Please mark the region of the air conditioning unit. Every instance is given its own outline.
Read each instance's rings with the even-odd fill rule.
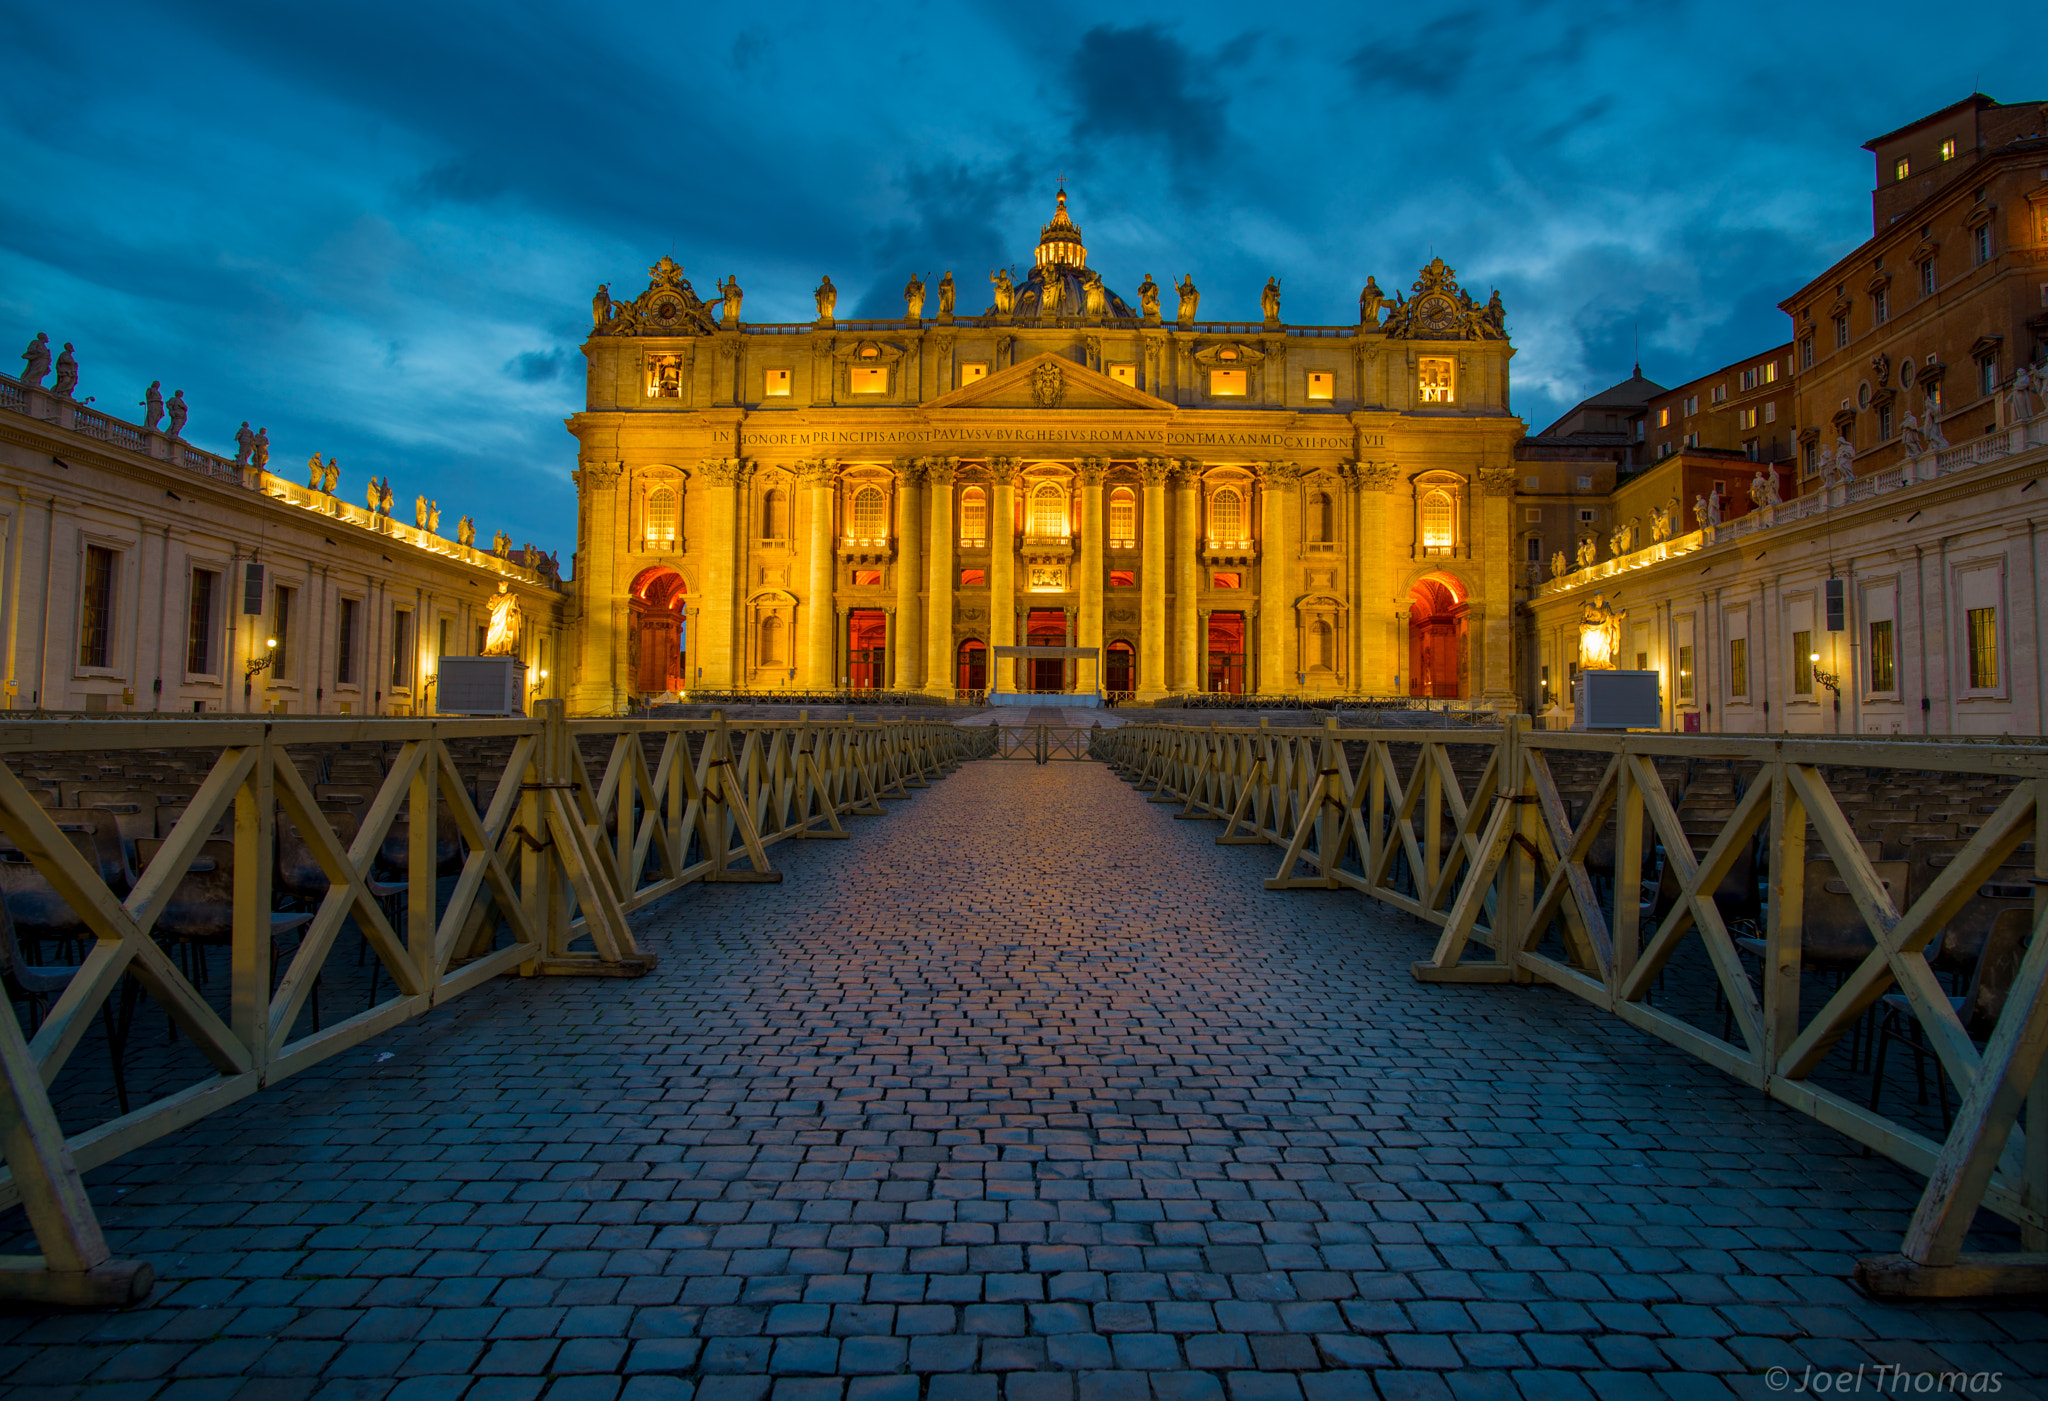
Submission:
[[[440,660],[435,699],[437,713],[447,715],[479,715],[506,716],[522,715],[526,686],[526,667],[510,656],[485,656],[481,657],[444,657]]]
[[[1581,672],[1576,680],[1573,730],[1656,730],[1662,727],[1660,673],[1653,670],[1591,670]]]

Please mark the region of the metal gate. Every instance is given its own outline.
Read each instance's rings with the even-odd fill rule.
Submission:
[[[1051,762],[1089,761],[1096,757],[1090,753],[1092,729],[1050,724],[992,724],[989,728],[996,733],[996,744],[985,757],[996,759],[1030,761],[1041,765]]]

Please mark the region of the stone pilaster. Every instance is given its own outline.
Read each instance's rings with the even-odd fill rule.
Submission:
[[[1170,459],[1152,458],[1139,463],[1142,481],[1140,654],[1135,698],[1141,703],[1160,698],[1167,693],[1166,659],[1167,623],[1166,609],[1167,551],[1166,483],[1173,464]]]
[[[834,689],[834,639],[836,556],[834,530],[835,485],[839,464],[830,461],[814,460],[799,463],[797,473],[800,484],[807,488],[810,523],[807,551],[808,583],[804,604],[806,622],[804,648],[800,671],[801,683],[808,690]]]
[[[1016,561],[1017,557],[1014,480],[1018,464],[1015,458],[991,458],[988,465],[992,483],[989,513],[989,647],[1016,646]],[[997,662],[991,652],[990,663],[990,686],[994,690],[999,673],[1012,684],[1003,689],[1015,688],[1015,663]]]
[[[623,674],[630,663],[627,630],[630,625],[629,580],[624,574],[618,548],[626,538],[622,462],[585,462],[576,475],[583,554],[575,569],[574,583],[582,625],[576,631],[578,650],[570,699],[573,712],[586,715],[614,715],[625,710],[627,677]]]
[[[1105,555],[1104,480],[1106,463],[1100,458],[1087,458],[1080,463],[1080,545],[1076,568],[1078,576],[1077,646],[1097,648],[1097,660],[1092,668],[1091,685],[1099,691],[1105,684],[1103,678]]]
[[[1201,651],[1197,628],[1197,609],[1200,596],[1200,464],[1191,460],[1178,463],[1174,480],[1174,579],[1172,669],[1173,689],[1182,694],[1200,690],[1203,683],[1197,659]]]
[[[1391,464],[1359,462],[1355,471],[1359,512],[1358,557],[1358,596],[1353,608],[1360,621],[1359,675],[1353,685],[1370,694],[1394,694],[1400,681],[1400,693],[1405,694],[1405,653],[1402,649],[1400,631],[1389,622],[1390,610],[1396,607],[1393,548],[1389,530],[1396,505],[1393,490],[1396,472]]]
[[[1470,680],[1479,697],[1500,702],[1511,702],[1515,691],[1511,665],[1511,602],[1513,591],[1512,570],[1519,567],[1514,554],[1512,510],[1516,482],[1513,467],[1479,469],[1480,510],[1476,530],[1483,591],[1478,610],[1482,617],[1483,651],[1472,668]]]
[[[700,464],[700,473],[707,482],[707,526],[702,555],[704,602],[699,627],[701,636],[692,637],[689,645],[702,674],[697,684],[711,690],[743,684],[736,667],[735,621],[738,597],[743,593],[740,572],[743,566],[738,541],[740,488],[752,471],[739,458],[708,459]]]
[[[957,684],[953,650],[953,618],[956,583],[956,529],[953,517],[953,489],[957,458],[926,459],[926,479],[929,508],[929,572],[925,616],[927,655],[925,674],[926,689],[937,697],[949,699]]]
[[[1261,471],[1262,522],[1259,560],[1261,613],[1258,691],[1268,694],[1288,693],[1298,690],[1293,581],[1299,540],[1298,517],[1299,470],[1295,463],[1267,463]]]
[[[897,690],[914,690],[923,687],[925,661],[921,596],[923,585],[923,483],[925,471],[924,459],[908,459],[897,462],[895,635],[892,641],[892,666]]]

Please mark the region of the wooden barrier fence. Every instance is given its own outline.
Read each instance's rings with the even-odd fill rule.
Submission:
[[[1101,733],[1094,752],[1178,816],[1226,821],[1219,843],[1272,843],[1284,852],[1269,889],[1349,887],[1438,927],[1437,947],[1412,972],[1424,982],[1547,983],[1571,992],[1928,1178],[1898,1254],[1859,1261],[1858,1280],[1873,1294],[1936,1298],[2048,1290],[2048,1013],[2048,749],[2025,745],[1542,733],[1518,716],[1492,732],[1341,729],[1202,728],[1136,724]],[[1875,862],[1830,786],[1895,774],[1907,785],[1971,784],[1986,796],[1971,832],[1917,888],[1900,883],[1905,861]],[[1948,1133],[1877,1110],[1814,1077],[1825,1060],[1895,988],[1885,1014],[1909,1018],[1915,1057],[1927,1050],[1958,1101]],[[2013,895],[2026,936],[1989,1035],[1973,1037],[1929,961],[1931,944],[1990,891]],[[1723,1031],[1652,1000],[1678,953],[1703,954]],[[1667,771],[1742,771],[1745,783],[1706,824],[1681,821]],[[1806,931],[1810,864],[1818,861],[1846,925],[1827,932],[1835,960],[1819,973],[1821,930]],[[1980,1206],[2018,1225],[2021,1250],[1966,1252],[1965,1237]],[[1554,773],[1565,766],[1587,778],[1573,812]],[[1655,878],[1661,893],[1648,905],[1637,896]]]
[[[0,1138],[8,1170],[0,1179],[0,1207],[23,1204],[42,1254],[0,1257],[0,1300],[113,1306],[145,1297],[154,1277],[146,1262],[114,1260],[78,1176],[504,974],[639,976],[654,965],[635,938],[629,914],[696,881],[779,881],[766,849],[782,839],[846,837],[842,818],[883,814],[882,799],[924,786],[990,746],[987,734],[930,721],[566,720],[561,702],[544,702],[540,718],[517,720],[197,720],[0,722],[0,831],[82,923],[87,946],[31,1038],[11,1011],[0,1019]],[[120,894],[24,779],[30,763],[68,755],[103,761],[200,750],[182,812]],[[113,1027],[131,1016],[138,988],[206,1060],[209,1072],[130,1110],[75,1133],[62,1128],[49,1091],[98,1022],[121,1061]],[[232,923],[224,1010],[194,985],[204,949],[179,962],[153,932],[189,874],[232,865]],[[369,743],[389,760],[346,841],[300,763],[307,754]],[[309,1030],[301,1015],[351,921],[374,959],[367,1009]],[[273,914],[273,874],[282,818],[324,874],[325,893],[299,916]],[[278,958],[273,932],[289,924],[297,941]],[[379,971],[394,989],[376,1001]]]

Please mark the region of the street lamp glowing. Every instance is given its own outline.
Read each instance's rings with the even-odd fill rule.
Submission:
[[[266,638],[266,648],[273,650],[277,647],[278,643],[276,637]]]

